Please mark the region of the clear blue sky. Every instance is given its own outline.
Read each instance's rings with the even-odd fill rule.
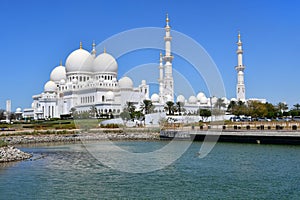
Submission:
[[[32,95],[42,92],[44,83],[49,79],[50,71],[59,64],[60,59],[64,63],[69,53],[78,48],[79,41],[83,41],[83,47],[89,50],[93,39],[98,43],[117,33],[133,28],[144,27],[163,27],[166,12],[170,14],[172,28],[191,37],[203,46],[216,63],[223,78],[228,98],[235,97],[236,74],[234,67],[237,61],[235,53],[236,49],[237,31],[241,31],[244,48],[244,63],[246,67],[245,74],[247,97],[266,98],[269,102],[274,103],[285,101],[291,106],[296,103],[300,103],[299,77],[300,73],[300,2],[291,0],[287,1],[274,0],[270,1],[264,0],[192,0],[171,1],[157,0],[93,0],[86,1],[62,0],[24,1],[2,0],[0,4],[0,44],[1,74],[0,83],[1,87],[0,108],[5,108],[5,99],[12,99],[12,109],[19,107],[29,107],[32,101]],[[123,59],[119,62],[120,75],[138,63],[155,62],[151,55],[140,56],[134,61]],[[201,86],[194,86],[195,92],[202,91]]]

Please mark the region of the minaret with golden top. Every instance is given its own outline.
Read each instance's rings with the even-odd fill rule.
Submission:
[[[238,43],[237,41],[238,48],[236,52],[238,60],[238,64],[235,68],[237,72],[237,82],[236,93],[236,97],[238,101],[244,101],[246,100],[245,91],[244,75],[244,71],[245,67],[243,64],[243,51],[242,47],[241,36],[239,32],[238,34]]]
[[[173,102],[174,100],[174,83],[172,73],[172,63],[173,57],[171,53],[171,42],[172,38],[170,33],[171,29],[171,28],[169,24],[170,21],[168,15],[167,13],[166,18],[165,35],[164,39],[165,43],[165,55],[163,58],[165,62],[165,67],[164,80],[163,82],[164,86],[163,92],[163,96],[166,102],[167,96],[170,96]]]

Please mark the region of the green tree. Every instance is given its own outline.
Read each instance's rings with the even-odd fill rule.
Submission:
[[[252,118],[261,117],[266,117],[268,113],[268,111],[265,105],[265,104],[262,103],[257,101],[249,101],[248,104],[249,114]]]
[[[90,111],[91,117],[99,117],[98,111],[95,105],[93,105],[90,107]]]
[[[237,105],[236,101],[230,101],[230,102],[227,108],[227,112],[233,113],[235,108],[237,107]]]
[[[235,104],[237,105],[233,108],[231,113],[237,116],[244,115],[248,116],[249,115],[249,111],[247,106],[245,102],[241,101],[239,101]]]
[[[120,113],[120,117],[124,120],[129,120],[131,117],[129,112],[128,111],[124,111]]]
[[[184,103],[182,102],[176,102],[176,109],[178,112],[180,116],[181,114],[181,113],[183,110]]]
[[[280,101],[277,105],[278,110],[282,113],[287,110],[288,110],[288,105],[285,103],[281,102]]]
[[[153,101],[149,100],[145,99],[141,105],[141,107],[140,107],[142,111],[144,111],[145,114],[148,114],[153,112],[155,107],[152,102]]]
[[[165,110],[169,111],[168,112],[168,116],[169,115],[173,114],[174,110],[174,102],[170,101],[167,101],[165,106]]]
[[[133,102],[126,102],[125,108],[124,108],[123,112],[128,112],[130,117],[130,119],[134,119],[135,117],[135,113],[136,107],[135,107]]]
[[[211,112],[209,109],[201,109],[199,107],[198,111],[198,114],[202,117],[202,121],[204,121],[213,114]]]
[[[5,110],[1,109],[0,112],[0,120],[4,120],[6,118],[4,112],[5,114]]]
[[[221,109],[226,107],[226,104],[224,103],[224,99],[220,98],[218,98],[214,106],[214,107],[219,109],[220,111]]]
[[[294,105],[293,105],[296,110],[300,110],[300,104],[298,103]]]
[[[266,103],[265,105],[264,103],[266,110],[267,108],[267,115],[264,117],[271,118],[275,118],[279,116],[282,116],[283,112],[279,111],[279,109],[278,109],[273,105],[270,103]]]
[[[300,112],[299,110],[294,109],[290,111],[290,114],[293,118],[295,116],[299,116]]]

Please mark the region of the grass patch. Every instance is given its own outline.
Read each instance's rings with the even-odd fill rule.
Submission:
[[[9,146],[8,145],[8,143],[2,140],[0,140],[0,148],[3,147]]]

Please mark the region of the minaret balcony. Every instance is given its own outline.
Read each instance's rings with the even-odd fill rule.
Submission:
[[[164,39],[164,41],[171,41],[172,40],[172,36],[165,36]]]
[[[245,67],[244,65],[238,65],[240,66],[236,66],[235,69],[238,71],[244,71]]]
[[[168,62],[172,62],[172,61],[174,57],[171,55],[169,56],[164,56],[164,58],[165,62],[170,61]]]
[[[243,50],[241,49],[239,49],[235,52],[238,54],[243,53]]]

